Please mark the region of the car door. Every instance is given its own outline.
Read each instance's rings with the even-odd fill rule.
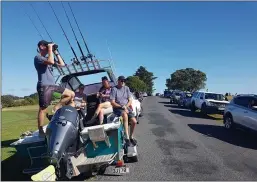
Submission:
[[[243,97],[237,97],[234,101],[235,107],[233,107],[233,118],[234,122],[239,124],[245,127],[250,128],[251,128],[251,125],[249,119],[247,119],[249,111],[248,105],[250,100],[250,98],[246,96],[241,96]]]
[[[201,107],[205,100],[205,93],[201,93],[201,95],[199,97],[199,106],[198,106],[200,110],[201,108]]]
[[[199,92],[194,92],[194,93],[191,99],[191,105],[193,101],[196,102],[197,97],[198,93]]]
[[[256,98],[252,98],[251,100],[250,98],[250,101],[248,105],[248,111],[246,111],[245,116],[245,118],[243,119],[247,120],[248,123],[249,121],[250,128],[256,131],[257,131],[257,100]]]
[[[201,107],[201,101],[202,99],[200,98],[203,98],[204,93],[200,92],[197,96],[196,101],[196,106],[199,110]]]

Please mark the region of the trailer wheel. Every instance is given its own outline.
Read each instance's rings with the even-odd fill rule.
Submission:
[[[104,175],[105,172],[107,167],[109,166],[107,165],[104,165],[100,166],[100,167],[98,171],[99,176],[100,175]]]

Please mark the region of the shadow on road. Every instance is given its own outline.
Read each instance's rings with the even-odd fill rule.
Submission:
[[[170,102],[160,102],[158,103],[165,104],[170,104]]]
[[[175,104],[171,104],[167,105],[165,104],[164,106],[166,107],[177,108],[181,109],[181,107],[179,107],[179,106]]]
[[[216,118],[208,115],[203,115],[202,113],[198,112],[196,112],[194,113],[189,110],[185,109],[180,109],[172,110],[174,109],[169,109],[170,112],[174,114],[178,114],[185,117],[190,117],[204,119],[218,120],[222,120],[220,118]]]
[[[257,150],[257,144],[256,140],[257,138],[255,135],[239,130],[233,130],[231,131],[227,130],[222,126],[213,125],[193,124],[188,124],[189,127],[193,130],[202,134],[206,135],[206,136],[215,138],[233,145],[243,147],[245,148]]]

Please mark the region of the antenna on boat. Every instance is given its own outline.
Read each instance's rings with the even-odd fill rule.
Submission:
[[[70,25],[71,28],[75,38],[80,51],[82,55],[82,56],[81,60],[84,60],[86,64],[88,69],[90,69],[86,61],[86,57],[85,57],[81,47],[75,33],[69,18],[65,8],[63,4],[63,2],[61,2],[63,8],[66,16]]]
[[[75,16],[71,7],[70,3],[68,1],[68,4],[74,19],[78,29],[82,38],[88,53],[87,58],[90,58],[93,65],[96,70],[96,68],[93,60],[93,56],[90,52],[86,42],[82,33],[79,26]],[[100,68],[99,62],[97,60],[98,67]]]
[[[114,65],[112,56],[108,43],[107,39],[106,38],[106,43],[110,57],[111,61],[110,59],[110,62],[111,67],[114,71],[116,75],[116,70]]]
[[[80,64],[79,59],[78,59],[76,54],[67,36],[58,18],[50,2],[51,1],[48,1],[51,8],[60,26],[63,32],[65,37],[66,37],[66,41],[67,40],[74,55],[76,60],[73,59],[73,63],[78,64],[76,65],[80,65],[80,68],[83,70],[81,65]]]

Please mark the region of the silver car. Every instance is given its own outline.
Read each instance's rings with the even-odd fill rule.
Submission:
[[[231,101],[226,107],[224,113],[223,119],[225,128],[229,129],[237,126],[255,131],[257,131],[257,95],[251,95],[247,94],[249,95],[238,95],[234,97]]]

